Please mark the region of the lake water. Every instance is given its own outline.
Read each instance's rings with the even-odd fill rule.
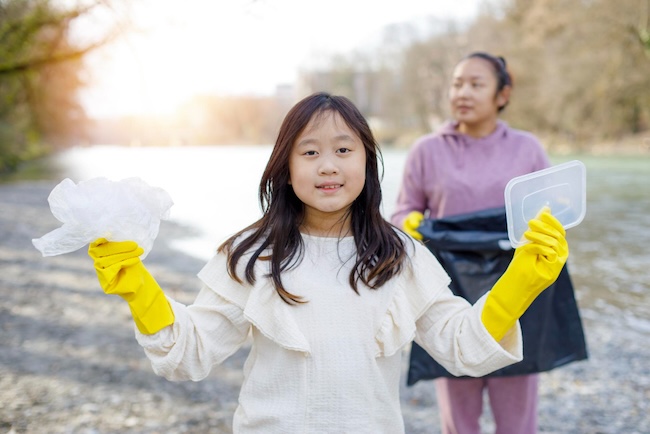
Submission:
[[[170,220],[195,228],[200,233],[194,238],[181,240],[175,247],[196,257],[208,260],[223,239],[257,219],[261,215],[257,200],[259,179],[271,152],[271,146],[246,146],[137,148],[97,146],[68,150],[51,158],[61,177],[68,177],[77,182],[95,177],[105,177],[115,180],[136,176],[150,184],[165,189],[174,201]],[[605,311],[624,322],[627,326],[650,332],[650,165],[650,156],[640,157],[577,157],[587,165],[587,213],[583,223],[567,232],[571,253],[569,265],[580,304],[587,315]],[[383,214],[388,217],[392,213],[407,151],[389,149],[384,151]],[[554,164],[566,161],[574,157],[552,157]]]

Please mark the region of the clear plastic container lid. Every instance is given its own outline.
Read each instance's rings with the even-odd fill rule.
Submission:
[[[584,218],[586,211],[586,168],[582,162],[575,160],[511,179],[507,184],[504,192],[508,233],[511,245],[515,248],[529,242],[522,236],[528,228],[528,221],[533,219],[544,206],[549,206],[553,215],[560,221],[565,229],[578,225]]]

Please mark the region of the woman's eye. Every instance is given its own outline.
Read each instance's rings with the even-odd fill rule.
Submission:
[[[350,149],[348,148],[341,148],[336,151],[339,153],[346,153],[350,152]]]
[[[303,154],[307,156],[312,156],[317,155],[317,152],[313,150],[309,150],[311,151],[307,151]]]

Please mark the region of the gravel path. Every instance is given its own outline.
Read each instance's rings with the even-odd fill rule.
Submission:
[[[103,295],[85,251],[44,259],[30,241],[60,226],[48,210],[47,197],[55,182],[24,182],[0,186],[0,433],[229,433],[241,377],[241,368],[247,352],[244,348],[202,381],[173,383],[154,375],[146,358],[134,339],[130,315],[121,299]],[[582,310],[591,358],[541,375],[539,422],[541,433],[650,433],[650,329],[648,322],[632,323],[618,309]],[[199,287],[195,274],[204,262],[173,251],[169,245],[172,240],[192,235],[193,230],[164,221],[155,247],[146,260],[148,268],[170,295],[181,302],[191,303]],[[421,382],[410,388],[403,386],[402,401],[408,433],[439,433],[438,420],[432,382]],[[482,421],[486,433],[494,429],[488,410]]]

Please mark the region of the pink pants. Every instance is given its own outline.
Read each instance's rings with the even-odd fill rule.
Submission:
[[[439,378],[435,380],[443,434],[480,434],[479,420],[483,409],[483,392],[486,388],[496,427],[495,434],[535,434],[537,430],[538,374],[485,378]]]

